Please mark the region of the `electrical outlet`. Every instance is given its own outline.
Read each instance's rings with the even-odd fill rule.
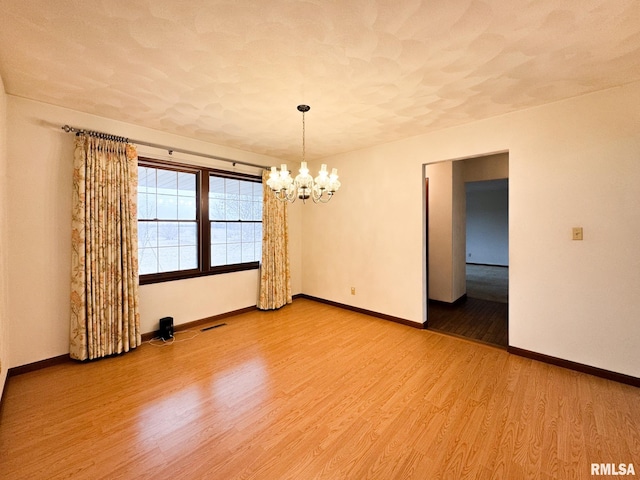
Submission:
[[[356,295],[356,289],[355,287],[351,287],[351,295]]]

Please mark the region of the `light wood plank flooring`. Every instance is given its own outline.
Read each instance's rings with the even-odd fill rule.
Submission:
[[[504,350],[398,324],[302,299],[276,312],[252,312],[224,320],[228,325],[204,332],[189,340],[189,332],[177,337],[186,340],[163,348],[145,344],[132,353],[87,364],[65,364],[9,378],[0,417],[0,478],[7,479],[384,479],[513,479],[590,478],[591,462],[633,463],[640,469],[640,389],[511,355]]]

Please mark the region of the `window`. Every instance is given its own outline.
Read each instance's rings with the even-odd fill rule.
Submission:
[[[138,244],[139,274],[144,275],[178,271],[198,270],[198,229],[196,201],[197,173],[177,171],[143,166],[138,166]]]
[[[250,181],[221,177],[210,173],[209,180],[209,197],[210,243],[211,247],[210,266],[216,266],[254,262],[259,262],[261,257],[262,235],[262,184]]]
[[[139,271],[141,284],[258,268],[261,257],[262,235],[262,185],[260,177],[221,171],[200,167],[188,166],[140,158],[138,170],[138,233]]]

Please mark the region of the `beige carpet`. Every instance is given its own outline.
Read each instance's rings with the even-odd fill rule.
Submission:
[[[508,303],[508,267],[466,264],[466,274],[467,296],[470,298],[474,298],[504,303]]]

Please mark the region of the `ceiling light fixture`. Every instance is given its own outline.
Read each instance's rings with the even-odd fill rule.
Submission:
[[[337,169],[333,168],[330,175],[325,164],[321,164],[321,169],[317,177],[313,178],[309,173],[305,159],[305,113],[311,109],[308,105],[300,105],[296,108],[302,113],[302,160],[298,175],[293,179],[291,176],[286,164],[282,164],[280,170],[275,167],[271,167],[271,171],[267,184],[271,189],[279,200],[284,201],[294,202],[297,198],[302,199],[303,203],[310,198],[316,203],[328,203],[341,185],[338,179]]]

